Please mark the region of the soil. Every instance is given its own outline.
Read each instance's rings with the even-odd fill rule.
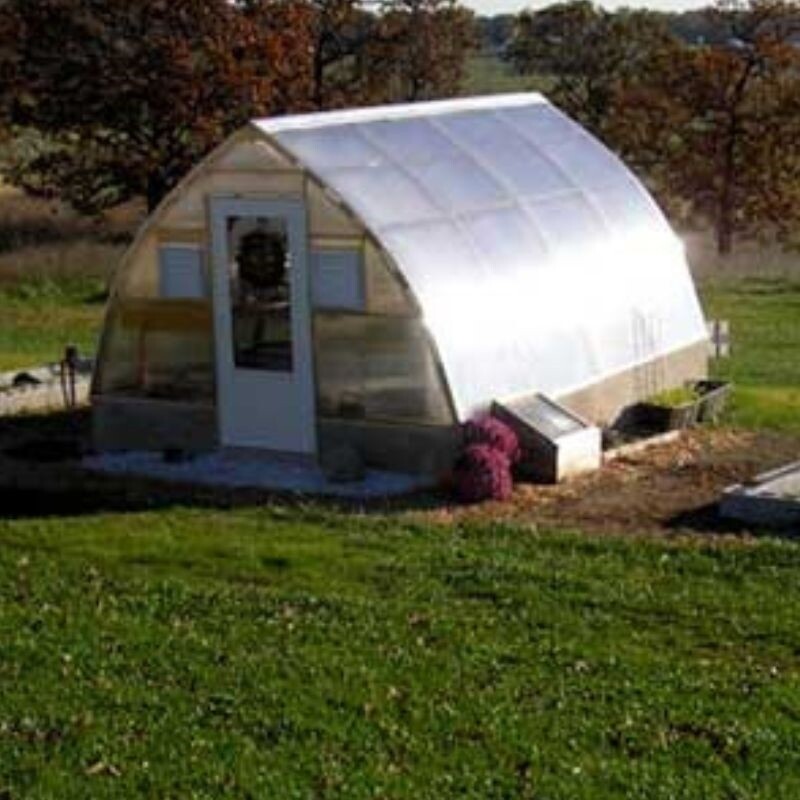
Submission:
[[[757,474],[800,458],[800,437],[768,432],[740,431],[720,428],[685,431],[675,441],[656,445],[606,464],[599,471],[556,485],[517,485],[511,501],[470,507],[447,506],[425,512],[427,517],[444,522],[491,519],[526,523],[541,527],[573,528],[585,531],[670,534],[694,532],[747,532],[744,526],[718,517],[717,503],[724,487],[750,480]]]
[[[359,505],[359,510],[394,514],[448,525],[472,521],[514,522],[537,528],[575,529],[588,532],[669,535],[692,533],[749,533],[747,528],[719,517],[716,506],[723,488],[752,479],[757,474],[800,458],[800,436],[719,428],[687,430],[674,440],[616,459],[595,472],[554,486],[518,484],[510,501],[469,506],[454,505],[445,492],[421,494],[405,498]],[[70,516],[108,511],[126,512],[177,505],[224,507],[296,502],[297,498],[281,497],[256,490],[230,490],[166,484],[157,480],[93,474],[83,470],[78,457],[88,441],[89,413],[85,410],[69,413],[0,419],[0,517]],[[353,503],[331,500],[323,504],[351,508]]]

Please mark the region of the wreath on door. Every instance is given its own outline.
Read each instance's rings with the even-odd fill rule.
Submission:
[[[285,237],[281,234],[262,231],[254,231],[243,236],[240,242],[237,258],[240,279],[250,286],[254,291],[261,292],[278,289],[286,283],[286,250]]]

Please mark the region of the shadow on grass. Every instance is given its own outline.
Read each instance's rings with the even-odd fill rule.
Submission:
[[[714,502],[679,513],[665,523],[668,530],[692,531],[703,534],[728,535],[757,535],[792,540],[796,541],[800,536],[800,531],[793,527],[773,527],[756,529],[750,524],[721,516],[718,503]]]
[[[703,533],[732,534],[746,532],[746,526],[733,520],[728,519],[720,515],[718,502],[712,502],[696,508],[683,511],[666,521],[667,529],[691,530]]]
[[[373,514],[438,507],[444,499],[431,490],[397,497],[360,499],[320,496],[261,489],[218,487],[164,481],[140,476],[102,474],[84,469],[80,462],[81,456],[88,451],[90,439],[90,410],[82,409],[78,411],[0,418],[0,519],[89,516],[106,513],[132,513],[178,507],[225,509],[279,505],[284,507]]]
[[[90,438],[90,410],[0,419],[0,518],[84,517],[102,514],[127,514],[180,507],[221,510],[250,507],[295,510],[304,514],[342,513],[372,516],[447,509],[451,504],[444,492],[424,491],[387,498],[353,499],[276,491],[169,482],[149,477],[91,472],[83,468],[79,458],[87,450]],[[657,512],[638,522],[625,522],[622,529],[665,534],[693,532],[701,536],[738,536],[755,533],[751,527],[719,516],[717,503],[708,503],[708,492],[702,497],[688,493],[683,508]],[[606,529],[615,530],[622,524],[619,509],[610,508],[608,520],[598,519],[591,499],[609,491],[608,484],[589,491],[588,506],[585,494],[564,498],[556,513],[538,507],[536,499],[523,498],[517,508],[520,524],[534,522],[549,528]],[[734,462],[716,461],[714,479],[720,488],[762,468],[760,464]],[[637,503],[649,492],[670,491],[675,483],[664,483],[657,472],[641,473],[648,481],[637,484]],[[515,511],[515,506],[496,511],[490,508],[473,518],[489,524]],[[791,531],[762,531],[771,536],[792,536]]]

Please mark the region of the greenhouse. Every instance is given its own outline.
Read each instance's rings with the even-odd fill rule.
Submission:
[[[118,270],[108,307],[92,392],[95,446],[100,450],[253,448],[318,457],[327,449],[350,445],[375,466],[411,471],[438,470],[451,457],[459,423],[503,400],[540,392],[598,424],[608,422],[633,401],[706,374],[706,327],[681,244],[648,193],[617,157],[538,94],[522,94],[442,101],[256,120],[229,138],[178,185],[144,224]]]

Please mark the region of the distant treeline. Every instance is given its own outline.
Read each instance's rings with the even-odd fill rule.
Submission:
[[[720,253],[729,253],[736,238],[762,236],[794,243],[800,241],[800,0],[722,0],[703,10],[670,14],[632,8],[610,12],[586,0],[574,0],[511,15],[478,18],[457,0],[38,0],[0,0],[0,135],[9,142],[1,169],[5,179],[34,193],[60,197],[85,213],[94,213],[136,196],[145,196],[151,208],[197,162],[232,131],[254,117],[446,97],[462,93],[469,58],[476,50],[497,59],[529,88],[537,88],[621,155],[649,184],[675,222],[713,228]]]
[[[153,207],[187,170],[229,134],[252,118],[325,109],[427,99],[459,93],[467,57],[476,44],[473,12],[451,0],[386,0],[379,5],[357,0],[31,0],[0,0],[0,136],[10,141],[1,168],[5,179],[33,193],[60,197],[82,212],[93,213],[140,195]]]
[[[667,13],[625,8],[612,12],[584,0],[572,0],[536,10],[478,20],[481,46],[544,91],[549,98],[601,138],[649,183],[674,221],[685,226],[712,227],[720,254],[729,254],[737,238],[761,237],[800,245],[800,2],[796,0],[723,0],[697,12]]]
[[[707,8],[690,10],[679,12],[664,12],[653,10],[647,12],[655,18],[660,19],[669,31],[680,40],[688,44],[723,44],[729,34],[727,25],[709,12],[711,6]],[[518,15],[504,13],[491,16],[482,15],[476,16],[476,24],[480,49],[484,52],[502,55],[512,40]]]

